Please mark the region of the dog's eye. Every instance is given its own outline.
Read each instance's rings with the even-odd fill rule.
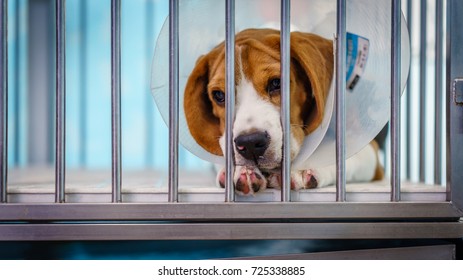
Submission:
[[[275,78],[275,79],[270,80],[267,86],[267,92],[272,95],[278,93],[280,90],[280,80],[279,78]]]
[[[215,101],[220,105],[224,104],[225,100],[225,95],[223,91],[218,90],[214,90],[213,92],[212,90],[212,95]]]

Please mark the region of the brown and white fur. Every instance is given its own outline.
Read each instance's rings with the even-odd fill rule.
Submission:
[[[236,167],[234,175],[235,190],[238,194],[251,195],[270,187],[280,188],[280,168],[282,157],[282,132],[280,120],[280,31],[269,29],[248,29],[236,34],[235,71],[236,94],[235,99],[235,118],[233,126],[235,163]],[[291,159],[294,159],[300,150],[304,137],[316,129],[322,122],[326,100],[333,74],[333,46],[331,41],[311,33],[292,32],[290,38],[291,51],[290,86]],[[196,141],[205,149],[214,155],[223,155],[225,144],[224,134],[225,126],[225,50],[223,42],[205,55],[199,58],[186,84],[184,99],[184,109],[190,132]],[[373,142],[360,152],[347,160],[346,177],[348,182],[369,181],[382,178],[382,168],[378,160],[378,146]],[[295,190],[329,185],[335,183],[335,166],[329,166],[324,168],[305,170],[291,170],[291,188]],[[223,187],[225,178],[224,168],[217,175],[217,183]]]

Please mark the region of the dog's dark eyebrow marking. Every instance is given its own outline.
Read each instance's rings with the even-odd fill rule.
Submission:
[[[278,73],[277,77],[278,75],[279,77],[280,73],[279,67],[276,66],[277,64],[280,65],[280,63],[273,63],[266,65],[262,70],[263,72],[268,73],[268,76],[274,76],[274,74]]]
[[[264,71],[270,71],[271,69],[270,70],[271,65],[267,65],[263,70]]]
[[[213,79],[211,80],[210,80],[207,86],[207,88],[209,91],[215,89],[221,89],[223,88],[225,84],[225,80],[223,79]]]

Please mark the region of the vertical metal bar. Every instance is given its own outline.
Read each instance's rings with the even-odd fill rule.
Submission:
[[[179,102],[178,98],[179,72],[179,22],[178,11],[179,9],[178,0],[171,0],[169,3],[169,96],[169,106],[170,104],[169,113],[169,182],[168,187],[169,191],[168,198],[169,202],[178,202],[178,150],[179,130],[179,126],[178,122],[179,118]]]
[[[411,50],[410,65],[411,70],[407,82],[406,108],[406,126],[407,136],[405,140],[406,142],[406,178],[410,180],[411,178],[411,109],[412,81],[411,77],[412,73],[414,57],[413,52],[413,44],[412,35],[414,32],[414,27],[412,23],[413,18],[412,7],[412,0],[407,0],[407,24],[409,32]]]
[[[392,0],[391,35],[391,201],[400,201],[400,141],[400,91],[401,49],[401,0]]]
[[[0,116],[1,120],[0,125],[0,158],[1,162],[0,173],[0,203],[7,203],[7,178],[8,166],[7,149],[8,117],[8,72],[7,35],[8,5],[7,0],[0,0]]]
[[[225,201],[230,202],[234,201],[234,188],[233,183],[234,165],[233,161],[234,157],[233,150],[233,131],[232,131],[234,119],[235,91],[235,0],[226,0],[226,50],[225,54],[226,56],[226,83],[227,87],[226,92],[226,127],[225,136],[226,140],[225,145],[225,161],[226,172],[225,181],[225,195],[226,193]]]
[[[111,3],[111,74],[112,90],[111,94],[112,100],[111,108],[112,126],[112,202],[122,202],[121,195],[121,0],[112,0]]]
[[[290,75],[290,0],[281,0],[281,39],[280,37],[281,58],[281,122],[283,133],[282,162],[282,171],[281,201],[285,202],[289,202],[291,198],[290,188],[291,184],[290,171],[291,166],[290,151]]]
[[[55,131],[55,187],[56,189],[55,194],[55,202],[60,203],[65,201],[64,189],[65,187],[65,107],[66,87],[65,64],[65,0],[56,0],[55,4],[56,28],[56,99],[55,124],[56,122]]]
[[[80,93],[79,115],[80,119],[79,128],[79,166],[84,167],[87,160],[86,154],[87,148],[87,135],[86,131],[87,125],[87,116],[86,112],[87,106],[87,75],[86,77],[87,69],[87,4],[87,0],[80,0],[80,15],[79,13],[80,20],[80,54],[79,52],[80,60],[80,67],[79,71],[80,83]]]
[[[463,9],[463,1],[459,0],[447,0],[447,37],[446,66],[447,70],[446,73],[447,105],[446,109],[447,119],[446,123],[447,135],[447,194],[447,199],[451,201],[454,206],[461,211],[463,211],[463,190],[462,186],[463,178],[463,172],[461,172],[463,165],[463,130],[463,83],[462,79],[463,75],[463,52],[460,50],[463,43],[463,32],[461,32],[461,26],[463,26],[463,18],[460,13]]]
[[[56,46],[57,42],[56,38],[56,28],[57,24],[56,15],[56,0],[49,1],[38,1],[42,7],[47,6],[47,11],[41,16],[46,17],[55,15],[55,19],[50,19],[46,18],[47,20],[44,30],[47,36],[46,41],[46,47],[41,54],[42,55],[46,54],[47,63],[51,65],[55,64],[55,75],[44,75],[47,80],[47,84],[50,85],[43,94],[47,99],[55,102],[55,110],[50,109],[54,105],[50,104],[50,108],[42,108],[39,110],[43,115],[44,119],[39,121],[45,121],[49,126],[47,125],[48,130],[46,132],[46,142],[44,142],[46,149],[44,155],[46,164],[56,162],[56,145],[53,150],[53,145],[56,144],[56,104],[57,100],[56,95],[56,85],[57,81],[56,68],[57,59]],[[43,72],[43,65],[39,65],[38,68]],[[29,104],[37,104],[32,102],[31,99],[28,100]],[[33,1],[29,1],[29,7],[31,5]],[[55,48],[51,47],[54,42]],[[41,84],[45,82],[40,79]],[[34,31],[29,30],[29,34]],[[39,116],[33,116],[33,118],[37,118]],[[53,127],[53,122],[55,122],[55,127]],[[54,93],[52,88],[54,84]],[[43,165],[43,161],[39,163]],[[43,38],[38,39],[43,41]],[[52,32],[54,28],[55,32]]]
[[[420,165],[419,170],[419,180],[423,183],[425,180],[426,169],[425,171],[426,163],[426,116],[425,112],[426,108],[426,69],[427,65],[426,61],[427,43],[427,20],[426,22],[427,14],[427,0],[422,0],[420,8],[420,70],[419,74],[420,78],[420,114],[419,118],[420,124],[419,141],[420,139],[419,148],[419,161]]]
[[[436,185],[440,185],[442,180],[441,165],[442,167],[442,155],[441,151],[442,141],[442,122],[443,114],[442,110],[443,86],[443,32],[444,34],[443,25],[443,0],[436,0],[436,19],[435,42],[435,74],[436,78],[435,85],[435,134],[434,157],[434,182]]]
[[[21,70],[20,63],[20,43],[21,41],[19,36],[21,28],[21,20],[20,1],[15,1],[14,5],[15,15],[14,14],[15,33],[17,34],[16,38],[13,66],[14,64],[14,76],[15,78],[13,82],[14,84],[14,94],[13,98],[14,114],[15,123],[21,124],[20,101],[21,103],[21,81],[20,74]],[[13,165],[18,167],[20,160],[20,148],[21,144],[20,135],[21,128],[18,124],[15,128],[13,132],[14,135],[13,138],[16,143],[14,146],[13,157]]]
[[[455,74],[451,72],[456,63],[452,64],[452,56],[454,51],[453,44],[453,37],[449,34],[454,31],[454,26],[455,22],[454,18],[454,14],[452,11],[454,4],[452,0],[447,0],[445,9],[446,13],[445,30],[446,34],[445,49],[445,88],[443,100],[445,103],[445,116],[446,120],[445,125],[445,139],[446,145],[445,149],[446,163],[445,177],[446,197],[446,201],[452,201],[452,166],[452,133],[451,135],[452,129],[451,120],[452,112],[452,76]],[[457,34],[456,37],[460,37]]]
[[[337,5],[336,41],[336,71],[336,82],[335,86],[336,92],[336,201],[342,202],[346,200],[346,195],[345,186],[346,182],[345,171],[346,160],[345,137],[345,97],[346,79],[345,77],[346,73],[345,69],[346,57],[345,59],[346,51],[346,0],[338,0]]]
[[[452,174],[452,169],[453,167],[452,162],[454,159],[451,154],[452,150],[452,131],[451,119],[452,113],[452,88],[452,78],[454,74],[452,71],[455,67],[455,61],[452,65],[452,56],[457,57],[455,54],[454,41],[453,37],[457,37],[456,40],[461,45],[461,39],[458,35],[450,36],[455,27],[455,22],[458,27],[461,26],[461,22],[455,21],[455,15],[452,10],[455,5],[452,0],[445,0],[446,5],[445,9],[446,13],[445,30],[446,34],[445,39],[445,88],[443,100],[446,106],[445,109],[445,117],[446,119],[445,126],[446,158],[445,183],[446,189],[446,201],[453,201],[452,196],[454,193],[452,192],[452,175],[458,178],[453,178],[461,182],[461,177]],[[460,192],[460,197],[463,197],[463,192]],[[463,201],[461,201],[461,205],[463,205]]]
[[[154,130],[153,119],[154,121],[153,104],[151,94],[149,86],[151,77],[151,72],[147,71],[146,77],[147,93],[145,96],[145,110],[146,114],[145,131],[146,134],[145,139],[145,148],[146,152],[145,157],[145,167],[148,168],[154,165],[153,161],[154,149]],[[153,21],[155,8],[155,4],[154,1],[147,1],[145,5],[146,5],[145,14],[145,48],[145,52],[146,69],[150,69],[152,52],[153,52],[153,42],[152,38],[154,38],[156,34],[155,34]]]

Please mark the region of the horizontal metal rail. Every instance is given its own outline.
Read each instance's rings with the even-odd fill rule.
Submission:
[[[449,202],[433,203],[402,202],[398,203],[385,202],[373,203],[305,203],[293,202],[290,206],[286,203],[280,202],[273,203],[198,203],[134,203],[114,204],[110,203],[92,204],[79,203],[55,204],[8,204],[0,205],[0,221],[41,221],[45,220],[52,221],[95,221],[100,220],[111,221],[137,221],[148,220],[165,221],[170,220],[195,221],[199,220],[208,221],[229,220],[233,221],[242,220],[258,220],[283,219],[287,220],[308,219],[357,219],[382,220],[437,219],[459,218],[463,216],[463,212]]]
[[[285,223],[264,223],[260,224],[240,223],[218,223],[214,224],[206,223],[184,224],[149,223],[137,224],[55,224],[46,225],[32,224],[20,224],[0,225],[0,240],[117,240],[129,238],[133,240],[196,240],[200,239],[213,240],[236,240],[257,239],[261,240],[278,239],[388,239],[393,238],[397,239],[436,238],[458,238],[463,236],[463,222],[448,222],[428,223],[424,222],[408,223],[406,227],[401,223],[387,222],[389,223],[293,223],[289,226]]]

